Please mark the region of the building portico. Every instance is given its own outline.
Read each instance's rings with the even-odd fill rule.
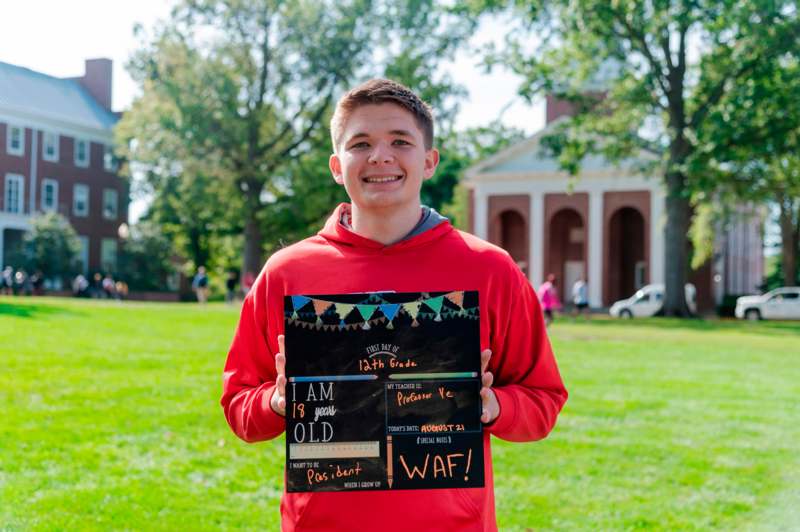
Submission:
[[[563,293],[578,276],[585,276],[589,286],[590,305],[594,307],[608,306],[610,297],[615,297],[628,285],[663,282],[663,229],[656,216],[662,216],[664,195],[657,181],[638,176],[614,175],[606,170],[585,173],[568,188],[569,178],[562,175],[481,175],[479,180],[472,181],[474,209],[474,231],[476,235],[505,248],[519,265],[534,286],[538,286],[548,273],[555,273]],[[523,245],[519,242],[520,234],[528,239]]]

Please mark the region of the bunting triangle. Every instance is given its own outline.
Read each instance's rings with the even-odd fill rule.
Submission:
[[[336,303],[334,307],[335,312],[337,313],[341,320],[343,320],[353,311],[354,305],[352,304]]]
[[[404,303],[402,306],[406,313],[410,315],[413,319],[412,326],[416,323],[416,319],[419,312],[419,309],[422,303],[421,301],[413,301],[415,302]]]
[[[454,304],[459,307],[463,307],[464,291],[458,291],[456,292],[452,292],[446,295],[445,297]]]
[[[398,304],[381,304],[380,308],[382,312],[386,317],[389,321],[393,320],[397,313],[399,309],[400,305]]]
[[[442,308],[443,300],[444,296],[440,296],[428,299],[424,301],[424,304],[430,308],[436,313],[438,314]]]
[[[313,305],[315,310],[315,314],[318,316],[322,315],[327,309],[331,307],[333,303],[331,302],[315,299],[313,299]]]
[[[295,313],[309,302],[310,298],[303,296],[291,296],[292,304]]]
[[[372,316],[377,309],[379,305],[366,305],[360,304],[355,306],[365,321],[371,320]]]

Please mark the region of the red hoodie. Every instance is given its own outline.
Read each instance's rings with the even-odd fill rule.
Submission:
[[[221,404],[231,428],[241,439],[250,442],[272,439],[284,432],[285,420],[268,406],[276,380],[274,357],[278,350],[277,336],[284,333],[283,295],[393,291],[400,292],[441,292],[457,290],[478,290],[480,294],[480,326],[481,350],[490,348],[493,354],[488,368],[494,375],[493,389],[501,406],[499,416],[484,429],[485,488],[458,489],[283,493],[281,505],[282,529],[287,532],[313,530],[452,531],[496,531],[490,439],[490,433],[505,440],[522,442],[542,439],[550,432],[567,397],[545,330],[540,304],[528,280],[505,251],[470,234],[456,230],[446,221],[414,237],[387,246],[355,234],[339,223],[345,203],[339,206],[319,234],[275,253],[267,262],[246,299],[226,363]]]

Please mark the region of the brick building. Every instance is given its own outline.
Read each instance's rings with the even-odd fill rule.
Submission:
[[[78,78],[61,79],[0,61],[0,264],[19,267],[11,262],[18,256],[24,232],[30,229],[32,216],[40,212],[57,211],[66,217],[80,236],[82,268],[84,272],[115,271],[119,246],[119,227],[127,220],[128,190],[126,182],[117,175],[117,165],[112,153],[113,128],[119,117],[111,111],[112,91],[112,62],[108,59],[93,59],[85,61],[85,75]]]
[[[570,177],[560,170],[557,161],[543,154],[539,140],[550,131],[552,123],[571,111],[570,106],[548,97],[547,124],[543,130],[468,169],[466,183],[470,193],[469,210],[471,231],[508,251],[536,287],[548,273],[556,274],[562,296],[568,294],[574,281],[582,275],[588,282],[590,306],[598,308],[610,306],[614,301],[631,296],[640,287],[649,283],[663,283],[665,276],[664,243],[665,191],[658,176],[641,175],[634,164],[614,166],[597,156],[589,156],[583,163],[580,175],[570,183]],[[698,308],[708,312],[727,295],[755,293],[763,277],[762,211],[742,206],[734,222],[717,232],[713,260],[689,277],[697,288]]]

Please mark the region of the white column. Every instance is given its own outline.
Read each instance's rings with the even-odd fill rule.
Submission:
[[[603,198],[602,191],[598,190],[592,190],[589,195],[589,227],[586,233],[589,239],[588,244],[588,280],[589,302],[591,307],[602,307],[603,267]]]
[[[544,259],[544,207],[543,194],[539,191],[530,193],[530,214],[529,247],[530,251],[529,264],[529,278],[534,287],[538,287],[543,281]]]
[[[475,231],[475,235],[483,239],[488,241],[488,199],[487,195],[480,187],[480,185],[476,185],[474,193],[475,210],[474,215]]]
[[[662,186],[660,185],[651,191],[651,202],[650,255],[650,283],[665,283],[664,233],[665,225],[665,202],[666,198]]]
[[[36,212],[37,187],[38,155],[38,130],[34,128],[32,130],[32,138],[30,160],[30,181],[29,204],[29,215],[34,216]]]

